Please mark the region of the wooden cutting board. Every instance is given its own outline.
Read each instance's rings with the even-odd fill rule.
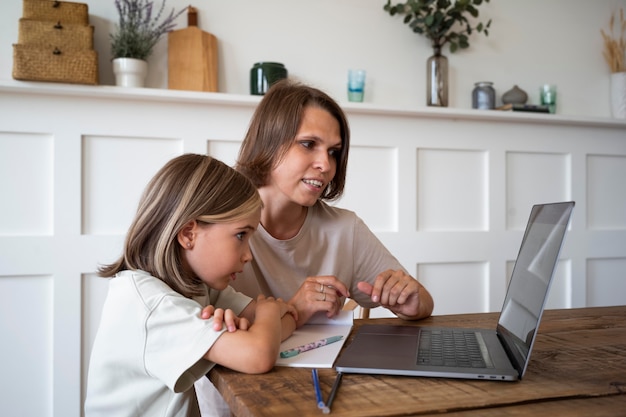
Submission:
[[[197,28],[197,10],[189,5],[188,12],[188,27],[168,33],[168,89],[216,92],[218,91],[217,50],[217,39],[214,35]]]

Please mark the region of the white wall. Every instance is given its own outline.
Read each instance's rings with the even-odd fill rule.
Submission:
[[[219,91],[235,94],[249,94],[249,70],[255,61],[268,60],[283,62],[291,75],[325,90],[341,101],[345,101],[345,81],[348,67],[362,67],[368,71],[365,101],[377,104],[413,108],[425,106],[425,61],[432,51],[426,38],[413,34],[398,18],[392,18],[381,9],[387,0],[203,0],[192,4],[199,9],[200,28],[217,36],[219,45]],[[480,7],[481,20],[493,19],[490,37],[474,34],[467,50],[450,55],[450,107],[470,108],[473,82],[492,80],[499,96],[516,84],[528,92],[532,103],[538,101],[538,86],[546,82],[558,84],[558,112],[568,115],[609,117],[609,72],[601,54],[602,40],[600,29],[606,28],[611,12],[626,7],[626,0],[495,0]],[[113,85],[108,36],[118,18],[113,0],[83,1],[89,5],[90,21],[95,27],[95,44],[99,55],[101,84]],[[0,79],[11,79],[12,55],[11,44],[17,41],[18,20],[22,13],[21,0],[0,1]],[[149,87],[165,88],[167,84],[167,42],[162,40],[150,60]],[[186,0],[168,0],[166,6],[181,9],[190,3]],[[180,29],[187,24],[184,14],[178,19]]]
[[[119,255],[141,191],[150,177],[170,158],[184,152],[208,153],[232,165],[258,97],[108,86],[77,86],[0,80],[0,333],[0,367],[6,377],[0,380],[0,415],[79,417],[86,386],[88,362],[108,281],[94,275],[97,265],[113,261]],[[435,314],[499,311],[532,203],[575,199],[577,205],[553,284],[547,308],[562,308],[626,304],[626,124],[626,120],[492,111],[437,109],[406,111],[359,103],[344,105],[353,132],[346,194],[337,204],[356,211],[414,277],[424,283],[436,299]]]

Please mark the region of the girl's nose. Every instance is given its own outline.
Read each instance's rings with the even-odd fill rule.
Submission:
[[[250,262],[253,258],[253,256],[251,252],[250,247],[249,245],[246,245],[246,249],[244,251],[242,258],[242,262],[245,263]]]

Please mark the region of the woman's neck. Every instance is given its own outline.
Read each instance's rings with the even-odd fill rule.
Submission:
[[[283,240],[291,239],[297,235],[305,221],[308,210],[308,208],[291,202],[282,202],[264,195],[261,189],[259,189],[263,202],[263,207],[261,215],[261,223],[264,228],[270,235],[276,239]]]

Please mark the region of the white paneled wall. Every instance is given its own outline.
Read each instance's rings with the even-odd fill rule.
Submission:
[[[97,266],[117,258],[141,192],[150,177],[169,159],[184,152],[208,153],[232,165],[259,97],[158,90],[0,82],[0,331],[4,335],[0,345],[1,393],[0,415],[80,417],[90,352],[108,282],[96,276]],[[366,103],[345,105],[353,134],[346,193],[336,204],[356,211],[412,274],[430,289],[436,301],[435,314],[499,311],[531,206],[539,202],[575,200],[577,204],[555,277],[548,307],[555,308],[626,304],[626,122],[609,119],[575,119],[561,116],[445,109],[406,110],[375,107]],[[386,311],[376,310],[372,315],[385,315]]]

